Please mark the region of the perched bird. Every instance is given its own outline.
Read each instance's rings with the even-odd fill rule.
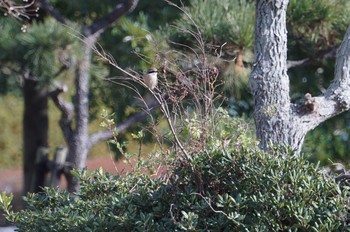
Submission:
[[[150,69],[149,69],[147,73],[143,76],[144,80],[144,82],[149,88],[153,90],[157,85],[158,80],[157,75],[157,71],[158,73],[157,69],[153,68],[152,68]]]

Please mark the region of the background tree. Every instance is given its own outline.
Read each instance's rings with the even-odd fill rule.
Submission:
[[[75,96],[74,109],[57,95],[53,96],[54,101],[58,107],[62,112],[62,117],[60,123],[61,128],[68,147],[68,152],[66,162],[70,164],[73,167],[80,169],[84,167],[86,162],[88,152],[92,145],[93,145],[89,139],[88,125],[89,121],[89,91],[90,73],[92,53],[92,49],[100,35],[105,29],[122,16],[133,10],[139,1],[133,0],[123,1],[116,4],[114,9],[107,14],[87,25],[81,27],[80,31],[82,38],[81,60],[78,61],[75,80]],[[70,22],[62,15],[46,0],[41,0],[41,7],[47,11],[57,21],[64,24],[68,24]],[[68,185],[68,190],[72,192],[78,188],[78,184],[69,171],[64,174],[66,174]],[[72,124],[73,115],[74,110],[74,117],[75,129]]]
[[[84,57],[84,53],[71,46],[73,41],[78,39],[72,36],[72,29],[66,26],[62,26],[54,20],[46,18],[41,15],[40,20],[36,20],[28,29],[27,33],[20,33],[19,28],[14,26],[13,23],[4,24],[5,36],[3,38],[2,54],[3,74],[13,77],[4,79],[4,83],[8,83],[10,79],[14,79],[17,74],[23,82],[25,102],[25,107],[23,124],[24,128],[24,171],[25,183],[24,192],[31,191],[38,191],[44,184],[44,178],[45,170],[37,170],[46,168],[47,164],[44,158],[40,164],[40,169],[38,165],[38,151],[43,151],[48,148],[48,132],[47,103],[50,96],[57,100],[57,94],[64,89],[60,85],[56,85],[53,79],[67,69],[71,62],[76,62],[78,59],[78,73],[84,81],[77,81],[78,96],[75,102],[78,109],[77,119],[80,123],[76,123],[79,133],[73,133],[74,135],[87,133],[88,113],[89,82],[86,81],[90,74],[90,58],[86,61],[82,61]],[[68,122],[62,120],[64,132],[70,142],[76,137],[68,134],[72,128],[68,128]],[[43,1],[42,7],[49,7],[52,14],[59,20],[65,20],[64,17],[56,13],[48,2]],[[71,120],[70,110],[72,109],[70,104],[61,104],[64,108],[66,114],[64,120]],[[92,33],[90,39],[100,32],[100,28],[94,24],[92,29],[96,31],[87,33]],[[86,144],[84,144],[84,149],[81,149],[84,160],[81,160],[81,165],[85,165],[86,155]],[[75,140],[72,144],[79,145],[79,139],[77,143]],[[90,49],[90,44],[82,44]],[[123,7],[123,2],[121,10],[127,12]],[[113,23],[107,20],[105,23]],[[85,54],[85,60],[89,54]],[[40,181],[36,181],[39,177]]]
[[[68,35],[68,30],[51,20],[44,22],[34,22],[30,27],[26,33],[22,33],[17,23],[6,19],[2,19],[4,36],[0,37],[2,41],[1,46],[2,54],[0,59],[4,84],[12,79],[17,79],[23,86],[24,107],[23,118],[23,130],[24,152],[23,160],[25,185],[24,192],[32,191],[34,192],[39,191],[39,186],[44,186],[45,162],[49,143],[48,138],[48,103],[50,87],[50,79],[60,74],[64,70],[68,68],[64,62],[71,62],[63,59],[72,55],[67,54],[72,50],[73,38]]]

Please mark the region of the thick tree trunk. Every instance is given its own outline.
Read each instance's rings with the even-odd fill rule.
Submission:
[[[40,88],[38,81],[25,78],[23,90],[24,98],[24,110],[23,125],[24,133],[23,137],[24,145],[24,193],[31,192],[39,192],[44,185],[45,175],[47,171],[46,168],[48,141],[48,99],[47,92]]]
[[[271,146],[285,146],[289,147],[295,151],[300,152],[306,133],[313,129],[326,120],[350,108],[350,26],[339,49],[337,56],[335,78],[333,82],[324,95],[314,97],[307,93],[304,98],[297,105],[290,102],[289,78],[287,74],[287,44],[286,13],[288,0],[257,0],[256,7],[255,40],[255,59],[252,72],[250,79],[250,86],[254,98],[255,108],[254,116],[257,132],[257,137],[263,150],[268,151]]]
[[[255,101],[255,120],[257,131],[257,137],[260,142],[261,149],[267,150],[271,143],[281,145],[290,145],[290,113],[291,107],[289,93],[289,79],[287,73],[287,44],[286,17],[286,12],[288,0],[282,1],[261,1],[257,1],[255,32],[255,61],[253,70],[251,76],[250,82]]]

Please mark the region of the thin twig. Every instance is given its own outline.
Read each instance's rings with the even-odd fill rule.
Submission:
[[[228,218],[228,219],[232,221],[238,225],[242,225],[241,223],[235,220],[235,219],[228,215],[224,212],[220,210],[215,210],[212,206],[210,202],[209,202],[210,200],[211,201],[209,197],[209,200],[209,201],[207,199],[202,195],[198,193],[190,193],[193,195],[197,195],[201,197],[207,204],[211,209],[213,212],[222,214]]]

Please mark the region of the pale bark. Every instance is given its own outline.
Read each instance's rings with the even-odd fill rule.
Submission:
[[[91,57],[92,51],[90,47],[95,41],[90,39],[87,44],[83,44],[83,57],[78,66],[76,77],[76,81],[75,88],[76,86],[75,103],[75,128],[72,133],[68,141],[68,151],[67,162],[70,166],[75,168],[80,169],[84,168],[86,162],[88,151],[88,147],[89,135],[88,131],[89,119],[89,85],[90,75]],[[68,191],[73,192],[78,190],[78,184],[76,180],[69,171],[66,175],[68,186]]]
[[[292,104],[290,100],[289,79],[287,72],[287,44],[286,13],[288,0],[278,0],[274,1],[266,0],[258,0],[256,11],[255,40],[255,60],[253,66],[253,70],[250,79],[250,83],[255,105],[254,117],[257,130],[257,137],[260,142],[260,147],[265,150],[269,150],[272,145],[283,146],[287,146],[300,153],[300,151],[306,134],[324,121],[336,115],[349,109],[350,105],[350,28],[347,32],[337,54],[335,77],[334,81],[327,90],[324,95],[314,97],[309,94],[305,94],[305,98],[296,104]]]

